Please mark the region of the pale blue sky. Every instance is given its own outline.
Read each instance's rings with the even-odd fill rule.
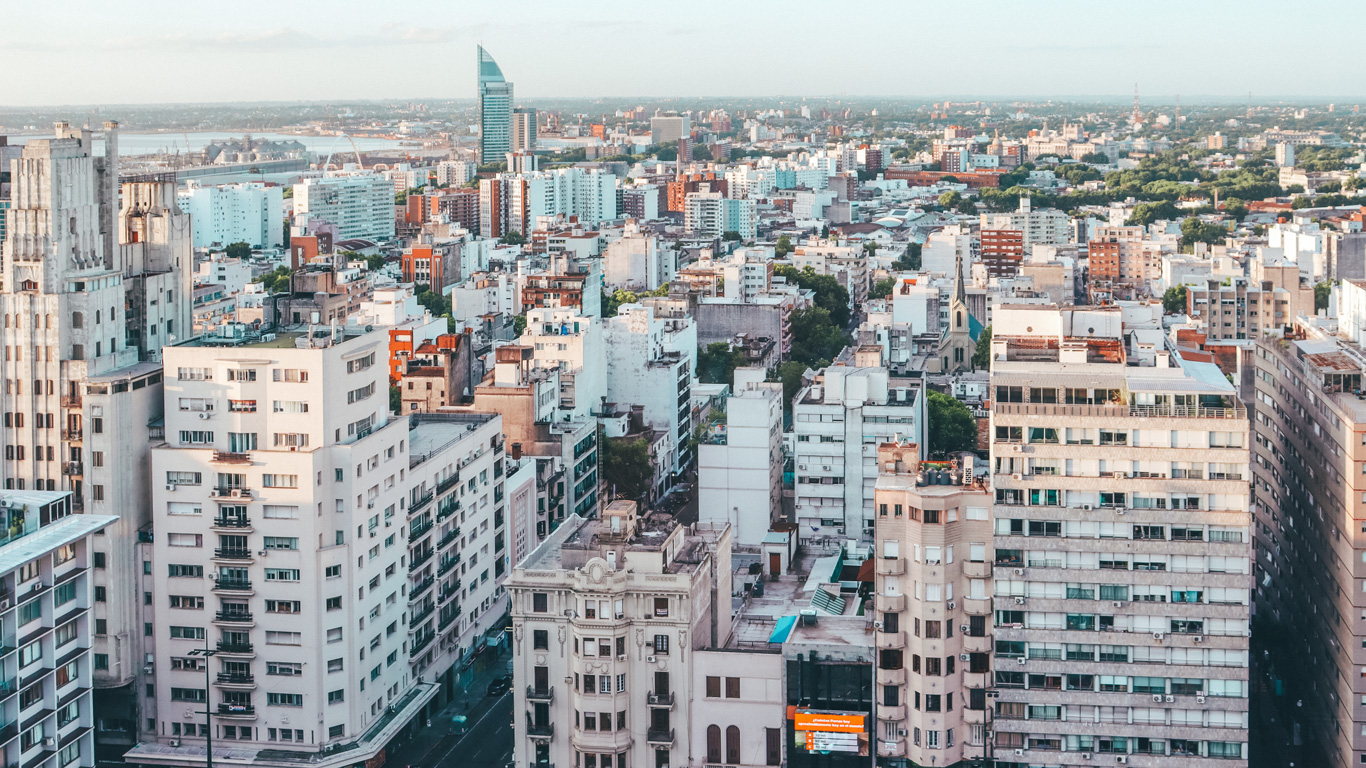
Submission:
[[[1127,96],[1135,83],[1155,103],[1180,93],[1187,104],[1206,96],[1348,100],[1366,91],[1366,59],[1359,54],[1360,3],[1327,1],[1101,0],[885,2],[710,0],[657,2],[653,0],[390,0],[383,2],[348,0],[1,0],[0,106],[214,101],[469,98],[474,94],[474,43],[483,42],[515,85],[519,102],[539,97],[849,95],[926,97]]]

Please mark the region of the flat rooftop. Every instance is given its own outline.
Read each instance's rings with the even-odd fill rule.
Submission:
[[[873,642],[871,615],[858,614],[860,602],[854,593],[843,593],[845,604],[843,612],[837,616],[819,610],[815,625],[805,626],[798,619],[782,644],[769,641],[784,619],[800,618],[802,610],[811,610],[814,591],[822,585],[829,587],[826,591],[839,592],[838,576],[833,570],[832,556],[819,553],[805,553],[798,558],[796,573],[784,574],[775,581],[765,577],[763,582],[764,596],[749,595],[740,602],[727,647],[732,649],[777,651],[783,643],[837,645],[856,647],[871,646]],[[733,557],[733,565],[741,561]]]
[[[490,413],[436,413],[434,414],[414,414],[409,416],[409,455],[410,469],[418,465],[462,439],[498,415]]]
[[[373,326],[310,324],[291,325],[272,330],[262,330],[253,326],[234,324],[212,329],[198,336],[186,340],[174,346],[256,348],[308,348],[311,334],[314,348],[326,347],[333,341],[340,343],[375,331]]]

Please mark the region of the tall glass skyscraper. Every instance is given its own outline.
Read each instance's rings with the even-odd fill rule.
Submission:
[[[480,163],[499,162],[511,149],[513,83],[505,81],[501,68],[482,47],[478,45],[478,100],[480,131]]]

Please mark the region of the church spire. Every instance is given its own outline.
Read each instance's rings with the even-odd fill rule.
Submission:
[[[965,304],[965,287],[963,279],[963,271],[962,254],[961,251],[957,253],[955,263],[955,278],[953,296],[955,301]]]

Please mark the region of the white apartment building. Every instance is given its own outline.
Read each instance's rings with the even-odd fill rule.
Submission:
[[[0,539],[0,636],[8,650],[0,666],[4,684],[0,703],[6,723],[3,755],[8,764],[52,768],[88,768],[96,764],[94,730],[97,714],[92,692],[94,670],[107,663],[109,657],[91,653],[92,606],[98,597],[92,585],[91,569],[100,565],[93,555],[92,541],[117,519],[109,515],[75,514],[70,492],[42,491],[0,491],[0,512],[6,529]]]
[[[508,568],[509,538],[503,488],[502,420],[490,414],[441,414],[391,420],[387,402],[387,333],[346,328],[198,338],[166,349],[166,442],[152,450],[154,541],[146,583],[156,635],[145,640],[154,668],[156,701],[146,714],[141,743],[127,759],[145,765],[187,766],[202,762],[205,736],[252,766],[285,766],[302,757],[320,765],[346,766],[378,756],[401,730],[418,727],[440,691],[469,683],[464,669],[505,610],[499,583]],[[206,704],[212,715],[212,731],[200,713]],[[208,648],[213,658],[197,658],[193,652]]]
[[[362,238],[378,242],[392,239],[395,233],[395,203],[393,181],[380,174],[357,172],[309,179],[294,185],[294,212],[296,225],[306,225],[310,219],[319,219],[331,222],[337,229],[336,240]]]
[[[1145,363],[1131,347],[1137,337],[1121,321],[1122,308],[1000,307],[994,320],[991,472],[995,495],[994,747],[996,759],[1024,764],[1091,765],[1094,757],[1157,765],[1177,756],[1183,765],[1243,765],[1248,760],[1249,632],[1252,552],[1247,414],[1219,368],[1159,348]]]
[[[1009,213],[986,213],[980,215],[980,228],[984,230],[1008,229],[1022,231],[1024,247],[1027,253],[1035,244],[1048,244],[1057,245],[1069,242],[1070,235],[1069,218],[1065,212],[1050,208],[1032,210],[1029,198],[1022,197],[1017,211]]]
[[[688,115],[657,115],[650,118],[651,135],[650,142],[655,145],[660,145],[675,142],[690,135],[690,120]]]
[[[191,238],[189,217],[177,207],[174,180],[150,180],[118,184],[118,124],[104,124],[105,155],[94,155],[92,131],[57,123],[54,138],[30,140],[10,167],[13,184],[0,277],[0,344],[5,350],[1,364],[4,453],[0,465],[5,490],[71,490],[74,510],[119,516],[109,532],[95,541],[98,557],[111,567],[92,571],[92,580],[109,598],[94,605],[94,651],[109,661],[93,672],[102,710],[100,734],[131,745],[140,699],[134,685],[143,663],[137,646],[142,633],[132,609],[140,601],[134,583],[123,576],[134,563],[138,530],[149,521],[150,496],[145,473],[151,423],[160,413],[160,347],[191,332]]]
[[[604,285],[609,288],[622,288],[630,290],[653,290],[673,279],[677,270],[677,251],[667,246],[661,247],[658,236],[642,233],[636,223],[628,221],[624,229],[623,236],[607,244],[602,256],[602,268]]]
[[[701,439],[698,449],[698,498],[699,520],[709,523],[730,523],[736,545],[759,546],[768,534],[773,522],[781,519],[783,457],[782,438],[783,412],[781,386],[751,385],[725,399],[725,420]]]
[[[605,333],[602,318],[579,313],[576,308],[558,309],[532,309],[527,312],[527,326],[518,343],[532,348],[535,367],[543,369],[559,368],[559,398],[556,408],[576,420],[590,418],[601,405],[602,399],[608,395],[608,364],[605,349]]]
[[[859,246],[842,244],[837,240],[824,240],[817,238],[810,238],[794,249],[790,257],[794,266],[799,270],[809,266],[819,275],[832,275],[849,293],[851,307],[861,305],[866,299],[870,284],[870,276],[866,252]]]
[[[475,177],[477,170],[477,163],[470,161],[442,161],[437,164],[435,171],[437,184],[445,186],[462,186],[470,181]]]
[[[655,428],[667,432],[674,449],[671,471],[681,473],[692,461],[689,443],[692,432],[691,386],[694,376],[697,345],[697,325],[689,319],[667,321],[655,317],[653,309],[637,304],[619,306],[617,316],[603,320],[604,346],[612,352],[606,356],[606,398],[620,407],[631,405],[644,406],[644,420]]]
[[[880,346],[858,347],[850,364],[837,364],[827,367],[812,385],[802,388],[793,405],[795,512],[802,542],[827,538],[874,540],[874,491],[877,475],[877,445],[904,440],[925,444],[927,431],[923,379],[894,377],[883,365]]]
[[[532,233],[541,217],[576,217],[581,225],[590,227],[617,217],[616,176],[599,170],[573,167],[523,173],[501,173],[491,179],[483,179],[480,184],[481,232],[485,237],[496,237],[509,232]]]
[[[923,271],[935,275],[953,277],[956,268],[963,269],[962,278],[970,282],[972,265],[980,262],[980,240],[968,226],[958,224],[946,227],[930,234],[923,245],[921,253]]]
[[[585,520],[572,515],[514,569],[507,582],[513,618],[515,761],[516,765],[677,766],[692,764],[693,702],[703,697],[694,687],[695,651],[723,643],[730,633],[731,543],[728,527],[681,526],[667,514],[638,517],[635,502],[615,501],[606,506],[599,520]]]
[[[744,240],[753,240],[756,230],[756,204],[754,200],[725,198],[720,192],[692,192],[685,197],[684,226],[688,233],[708,237],[720,237],[729,232],[735,232]]]
[[[193,229],[193,246],[197,249],[243,242],[255,248],[280,247],[283,243],[284,209],[282,186],[255,182],[221,185],[202,185],[194,180],[189,180],[185,189],[178,192],[180,208],[190,215]]]
[[[877,755],[891,765],[957,765],[962,761],[988,758],[988,689],[992,687],[990,676],[992,605],[992,495],[971,453],[941,463],[922,460],[918,446],[911,443],[889,443],[878,446],[877,511],[874,575],[877,659]]]

